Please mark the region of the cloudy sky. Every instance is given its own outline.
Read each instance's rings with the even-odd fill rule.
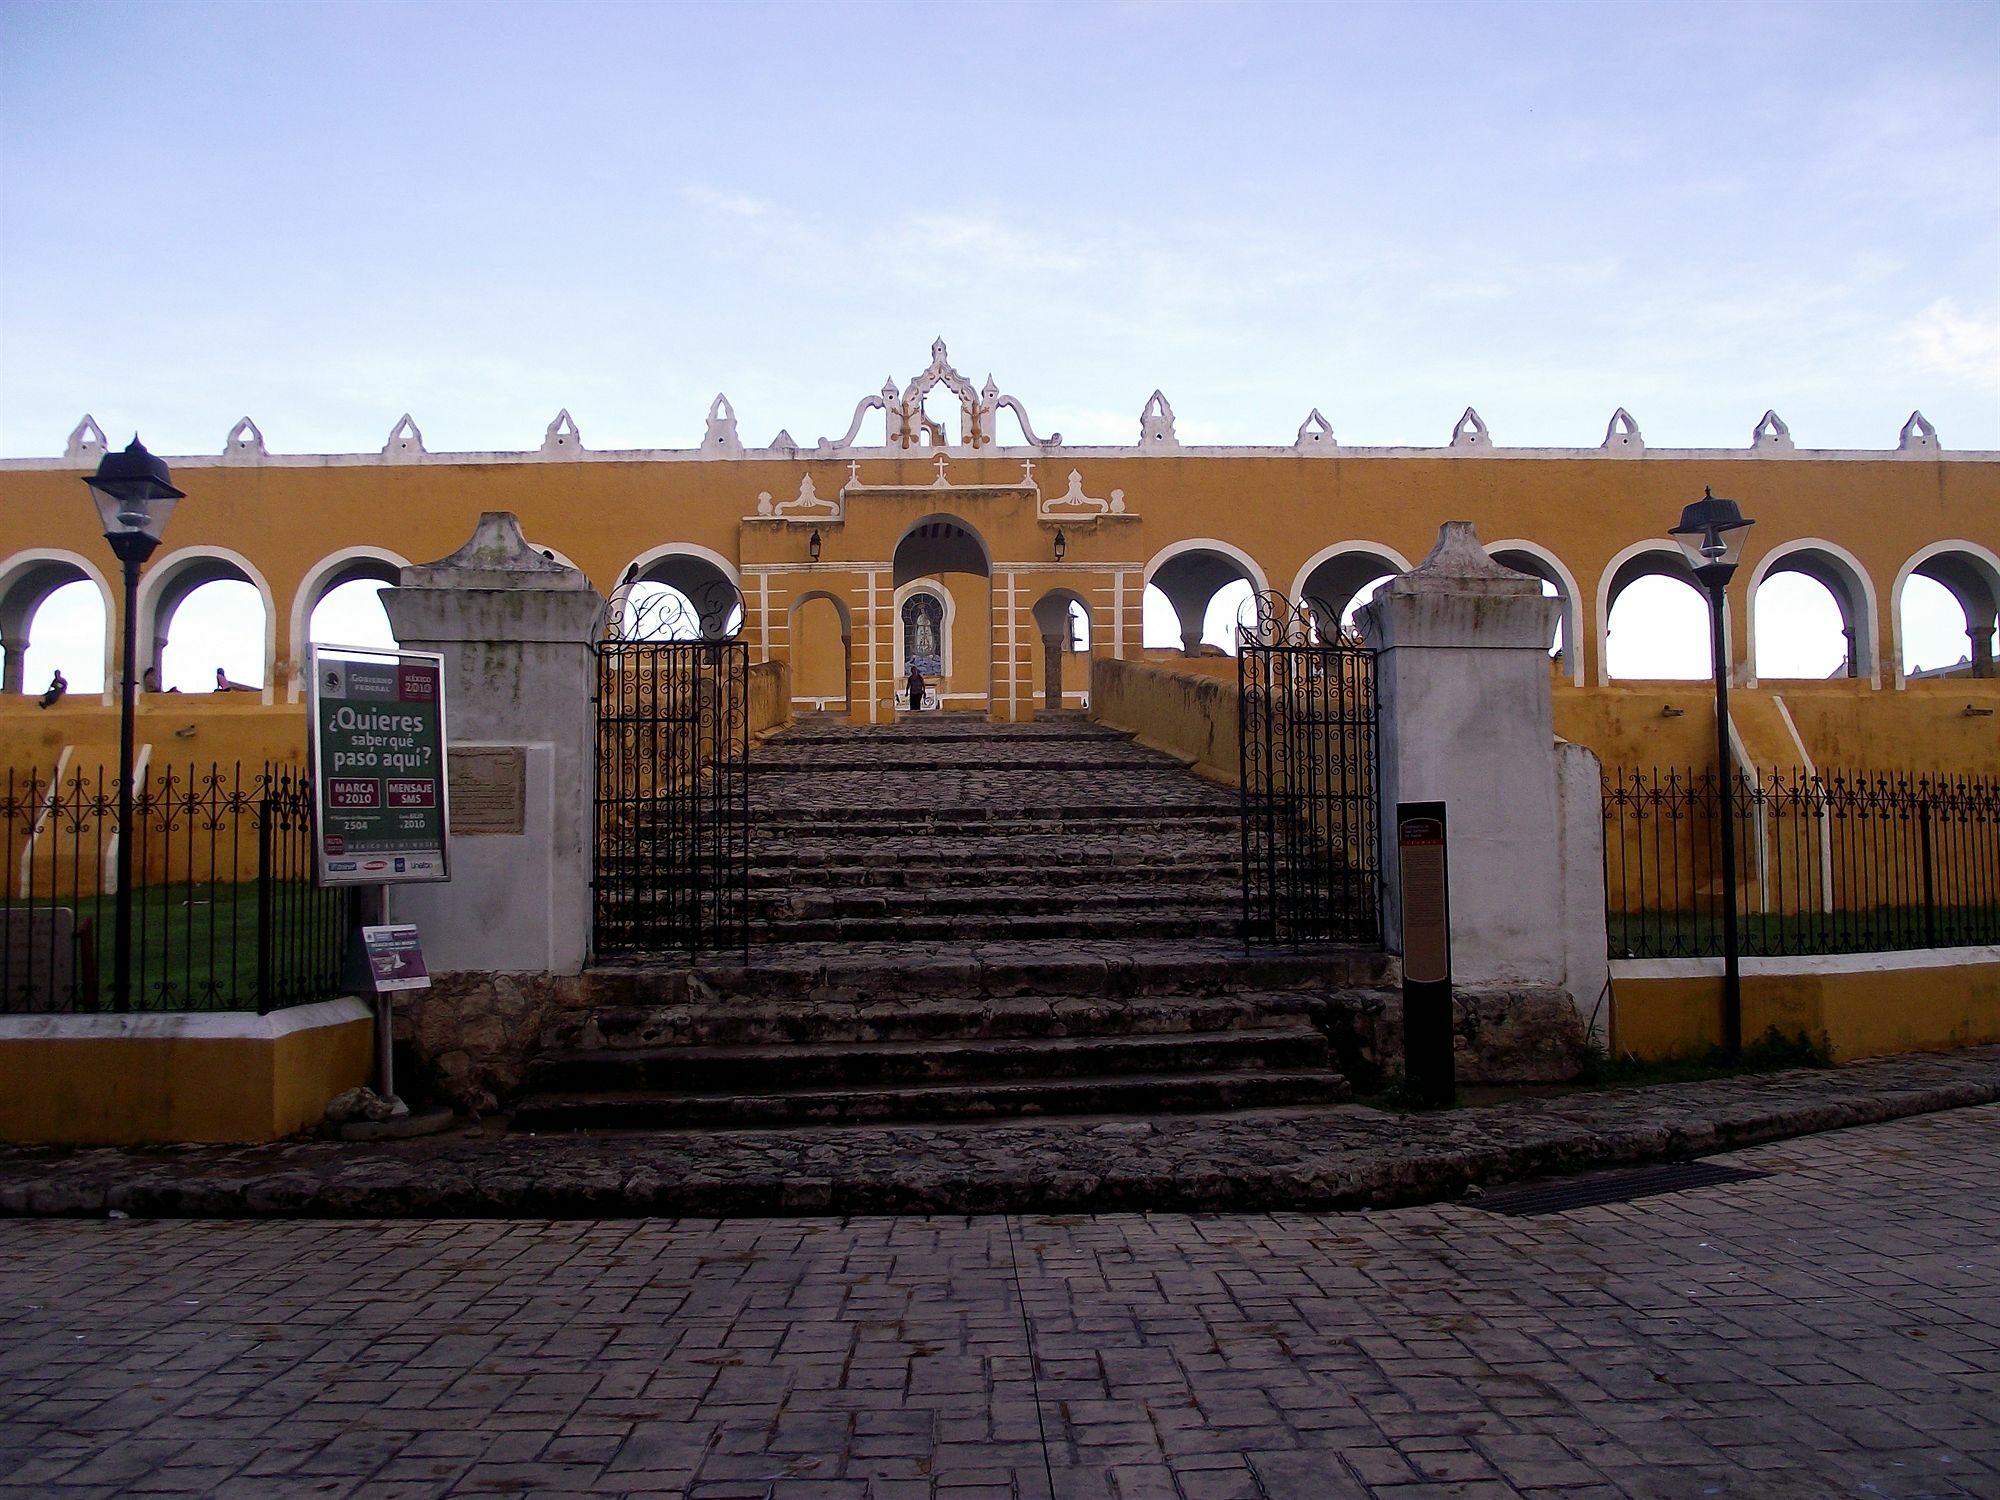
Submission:
[[[1315,405],[1345,444],[1441,444],[1469,402],[1503,445],[1595,445],[1614,406],[1628,407],[1653,446],[1744,446],[1759,414],[1774,406],[1803,447],[1891,448],[1908,412],[1921,407],[1950,448],[2000,448],[2000,5],[1524,5],[117,5],[0,1],[0,455],[53,455],[83,411],[170,454],[213,451],[246,412],[277,452],[374,450],[409,409],[433,450],[535,447],[558,406],[570,409],[590,447],[693,445],[717,390],[731,396],[749,442],[840,434],[858,397],[919,367],[935,334],[976,381],[989,373],[1071,443],[1125,442],[1156,385],[1173,400],[1184,442],[1285,442]]]

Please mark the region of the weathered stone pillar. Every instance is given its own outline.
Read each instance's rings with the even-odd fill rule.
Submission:
[[[431,970],[559,974],[578,974],[588,957],[593,796],[592,631],[602,600],[581,572],[546,558],[526,543],[514,514],[483,513],[469,543],[444,560],[403,569],[400,584],[380,596],[402,647],[443,653],[452,810],[448,883],[391,887],[390,918],[418,923]]]
[[[1601,809],[1589,767],[1566,762],[1559,777],[1548,657],[1562,606],[1541,594],[1540,581],[1490,560],[1468,522],[1449,522],[1425,561],[1385,586],[1357,616],[1366,639],[1378,652],[1381,858],[1386,879],[1385,931],[1393,948],[1401,931],[1393,814],[1400,801],[1442,800],[1448,808],[1451,919],[1455,984],[1464,993],[1490,992],[1502,1004],[1561,990],[1587,1019],[1602,988],[1605,946],[1601,868]]]

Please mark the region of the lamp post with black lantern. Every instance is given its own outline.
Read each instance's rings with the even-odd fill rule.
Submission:
[[[124,452],[106,452],[95,474],[86,478],[106,538],[123,568],[124,594],[114,947],[113,1004],[117,1011],[130,1010],[131,993],[135,700],[138,680],[136,598],[141,567],[157,548],[166,522],[183,492],[172,484],[168,463],[147,451],[136,435]]]
[[[1742,1025],[1737,909],[1734,786],[1729,730],[1728,685],[1730,670],[1725,637],[1726,586],[1737,569],[1745,536],[1753,522],[1743,516],[1735,500],[1715,497],[1706,486],[1703,499],[1684,508],[1680,523],[1669,533],[1686,553],[1695,576],[1707,594],[1710,612],[1712,664],[1716,699],[1718,796],[1720,813],[1721,873],[1724,959],[1723,1032],[1725,1048],[1732,1057],[1741,1053]]]

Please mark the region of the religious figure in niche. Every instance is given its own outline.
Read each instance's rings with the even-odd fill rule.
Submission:
[[[906,670],[920,672],[927,677],[942,677],[941,637],[942,621],[942,604],[935,596],[919,592],[906,599],[902,607],[902,616]]]

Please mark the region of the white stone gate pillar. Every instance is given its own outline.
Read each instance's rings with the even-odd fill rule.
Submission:
[[[431,970],[575,974],[586,964],[591,923],[594,771],[592,631],[602,599],[581,572],[550,560],[528,545],[513,514],[484,512],[469,542],[448,558],[403,570],[400,584],[380,595],[398,640],[404,649],[440,652],[444,659],[451,807],[449,883],[390,887],[390,918],[418,923]]]
[[[1561,604],[1542,595],[1540,581],[1492,561],[1468,522],[1445,523],[1430,556],[1383,588],[1358,616],[1367,643],[1378,650],[1380,854],[1385,878],[1385,935],[1393,950],[1398,944],[1401,924],[1393,818],[1397,802],[1440,799],[1448,808],[1451,919],[1455,986],[1464,991],[1564,990],[1586,1021],[1596,1006],[1606,973],[1601,812],[1596,776],[1574,765],[1574,746],[1560,771],[1553,722],[1550,652]]]

